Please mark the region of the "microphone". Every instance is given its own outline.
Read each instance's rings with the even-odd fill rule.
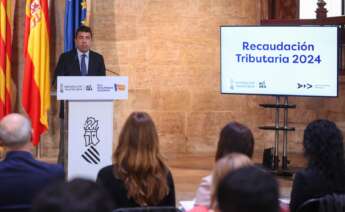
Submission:
[[[121,75],[117,72],[110,70],[111,69],[106,69],[106,72],[109,72],[117,76]]]

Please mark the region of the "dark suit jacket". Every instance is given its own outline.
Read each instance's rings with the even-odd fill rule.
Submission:
[[[32,200],[39,191],[44,187],[56,181],[64,180],[64,171],[61,165],[50,164],[39,161],[34,159],[31,153],[22,151],[12,151],[8,152],[4,160],[0,162],[0,206],[11,205],[31,205]]]
[[[115,208],[137,207],[141,206],[135,202],[132,198],[128,198],[127,194],[127,190],[123,181],[117,177],[114,176],[113,167],[114,166],[110,165],[101,169],[98,174],[97,179],[97,183],[103,186],[110,195],[115,206]],[[171,174],[169,170],[167,177],[167,181],[169,189],[169,193],[156,205],[148,205],[151,206],[170,206],[175,207],[175,191],[173,179]]]
[[[312,198],[316,198],[321,197],[327,194],[336,193],[345,193],[345,188],[338,187],[332,184],[326,177],[322,176],[318,170],[313,168],[308,168],[301,171],[297,172],[294,178],[291,194],[290,207],[290,212],[296,212],[299,207],[306,201]]]
[[[74,49],[73,50],[63,53],[60,57],[54,73],[53,86],[55,83],[58,75],[59,76],[81,76],[80,67],[77,51],[78,50]],[[90,50],[89,55],[88,73],[87,76],[105,76],[105,72],[106,70],[104,62],[103,56],[95,52]],[[60,107],[60,113],[59,117],[62,118],[64,117],[64,112],[63,108],[64,108],[63,102],[61,102]]]

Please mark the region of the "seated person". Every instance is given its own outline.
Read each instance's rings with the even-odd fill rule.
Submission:
[[[242,167],[227,174],[219,183],[216,197],[218,205],[217,211],[224,212],[279,212],[279,201],[278,199],[279,195],[278,184],[274,177],[271,174],[264,170],[254,166],[250,166],[246,167]]]
[[[212,209],[216,209],[217,205],[216,195],[218,190],[218,185],[221,179],[223,179],[226,174],[239,168],[253,165],[252,161],[245,155],[238,153],[230,153],[217,161],[213,170],[212,176],[211,197],[211,207]]]
[[[211,209],[216,209],[217,203],[216,199],[216,195],[218,188],[219,181],[228,173],[242,167],[253,165],[252,161],[245,155],[238,153],[230,153],[217,161],[213,170],[212,174],[211,197]],[[193,208],[190,212],[205,212],[210,211],[208,207],[202,205],[198,205]]]
[[[105,167],[99,171],[97,178],[97,182],[102,185],[111,195],[114,204],[116,208],[131,207],[154,206],[175,206],[175,192],[173,178],[159,151],[159,145],[158,136],[155,125],[149,115],[144,112],[134,112],[127,119],[123,128],[120,133],[118,145],[113,155],[114,164],[110,166]]]
[[[294,178],[291,195],[290,208],[290,212],[296,212],[301,204],[309,199],[323,196],[327,194],[336,193],[345,193],[345,169],[344,150],[342,133],[334,123],[328,120],[315,120],[308,125],[304,131],[303,143],[304,153],[308,161],[307,168],[296,173]]]
[[[100,186],[94,182],[89,180],[83,179],[74,179],[69,182],[62,182],[53,184],[49,186],[37,195],[33,202],[32,212],[99,212],[112,212],[113,206],[108,193]]]
[[[13,113],[6,116],[0,121],[0,144],[4,146],[7,150],[7,153],[3,161],[0,162],[0,207],[24,205],[31,205],[32,199],[42,188],[51,183],[58,180],[64,181],[64,171],[61,165],[50,164],[36,160],[31,153],[32,146],[31,139],[31,134],[32,130],[30,121],[22,115]]]
[[[216,152],[215,160],[216,162],[223,157],[230,153],[241,153],[251,158],[253,154],[254,144],[254,140],[253,135],[250,129],[243,125],[239,123],[235,122],[231,122],[224,126],[220,133],[219,139]],[[195,206],[205,206],[210,208],[210,203],[212,175],[210,174],[202,179],[202,181],[197,190],[195,200]]]

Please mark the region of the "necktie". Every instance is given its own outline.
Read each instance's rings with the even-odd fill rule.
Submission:
[[[86,56],[86,54],[82,54],[81,61],[81,74],[82,76],[86,76],[87,75],[86,64],[85,60]]]

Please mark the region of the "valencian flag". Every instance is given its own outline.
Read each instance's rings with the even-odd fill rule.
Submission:
[[[80,25],[90,26],[89,25],[89,21],[91,4],[90,0],[66,0],[65,5],[65,9],[64,30],[64,52],[74,49],[75,45],[74,44],[74,36],[76,31]]]
[[[50,45],[49,47],[50,39],[50,24],[48,12],[48,5],[47,0],[26,0],[25,38],[24,43],[24,48],[25,66],[23,84],[23,93],[22,102],[24,109],[31,119],[33,130],[33,134],[32,141],[34,145],[38,144],[40,140],[40,136],[48,127],[48,111],[50,108]]]
[[[11,94],[11,88],[12,80],[11,75],[12,43],[13,21],[13,17],[15,5],[15,0],[0,0],[0,119],[7,114],[11,112],[12,103]]]

